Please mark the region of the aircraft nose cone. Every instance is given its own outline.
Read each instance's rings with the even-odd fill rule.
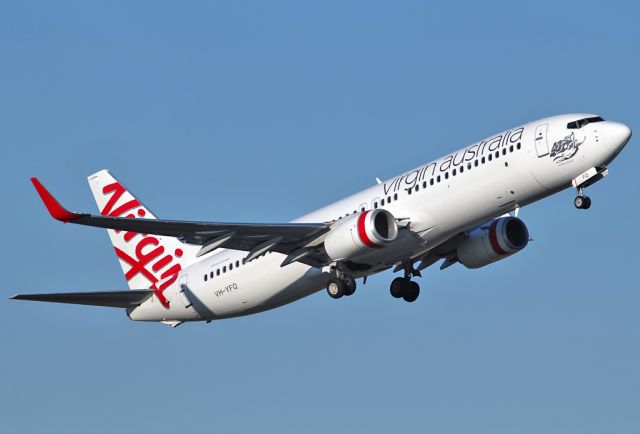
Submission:
[[[631,128],[622,123],[614,122],[610,122],[607,128],[607,134],[612,143],[616,148],[620,149],[626,145],[630,138],[632,134]]]

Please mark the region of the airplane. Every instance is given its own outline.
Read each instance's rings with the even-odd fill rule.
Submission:
[[[35,177],[31,181],[52,217],[63,222],[107,229],[130,290],[116,291],[15,295],[12,299],[67,303],[124,308],[130,320],[159,322],[175,327],[185,322],[216,320],[244,316],[280,307],[326,288],[328,295],[335,299],[355,294],[357,278],[364,284],[369,276],[389,269],[402,274],[389,284],[392,297],[413,303],[421,291],[416,279],[424,269],[442,260],[440,270],[458,263],[470,269],[483,267],[522,251],[530,241],[528,228],[517,215],[520,208],[570,187],[576,190],[574,206],[585,211],[591,206],[591,199],[584,194],[586,188],[608,175],[608,166],[629,141],[632,131],[626,124],[605,120],[596,114],[565,114],[534,121],[502,132],[385,181],[379,181],[367,189],[319,209],[289,223],[217,223],[158,219],[147,207],[105,169],[87,177],[100,212],[99,215],[67,211]]]

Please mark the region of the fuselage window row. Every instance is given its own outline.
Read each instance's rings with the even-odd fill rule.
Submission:
[[[488,155],[488,160],[491,161],[499,158],[501,153],[504,157],[508,152],[511,153],[515,150],[521,150],[521,144],[520,142],[516,144],[516,147],[510,144],[509,148],[503,148],[501,152],[498,150]],[[486,164],[486,159],[484,156],[480,159],[476,158],[473,162],[468,162],[465,170],[470,171],[474,166],[477,167],[481,164]],[[425,180],[422,183],[422,190],[426,189],[428,185],[432,186],[436,183],[441,183],[441,176],[439,175],[435,178],[430,178],[429,181]],[[462,165],[458,168],[454,168],[451,172],[451,176],[456,176],[459,174],[463,174],[466,166]],[[420,184],[416,184],[415,186],[406,190],[407,194],[411,195],[413,191],[418,192],[420,189]],[[449,179],[449,172],[445,172],[444,177],[445,179]],[[506,163],[504,167],[509,167]],[[383,201],[382,205],[384,205]]]
[[[488,154],[488,160],[498,159],[501,153],[503,156],[507,154],[521,149],[521,144],[519,141],[515,147],[511,144],[508,148],[503,148],[501,152],[498,150],[494,153]],[[373,202],[373,209],[377,209],[379,205],[384,206],[398,200],[398,194],[394,192],[393,196],[380,199],[379,204],[377,200]],[[228,267],[223,265],[222,269],[218,268],[216,270],[204,275],[204,281],[206,281],[222,274],[226,273]],[[422,181],[422,186],[423,192],[429,184],[432,186],[437,183],[441,183],[441,175],[437,175],[437,177]],[[486,159],[483,155],[480,159],[476,158],[473,162],[468,162],[466,168],[469,172],[472,168],[486,163]],[[451,176],[464,173],[465,166],[461,165],[459,169],[455,168],[451,171]],[[420,189],[419,183],[405,191],[410,195],[414,189],[417,193]],[[345,218],[352,214],[356,214],[358,210],[354,210],[344,215]],[[445,180],[450,178],[448,170],[444,175]],[[236,269],[240,266],[240,261],[236,260],[235,264]],[[360,212],[364,212],[367,208],[361,205]],[[229,271],[233,270],[234,264],[233,262],[229,266]],[[344,216],[340,216],[335,220],[340,220]],[[266,253],[260,256],[261,257],[267,254]]]
[[[228,266],[226,265],[221,268],[216,269],[204,274],[203,278],[205,282],[209,280],[214,278],[214,276],[219,276],[227,272],[227,267],[229,272],[235,268],[239,268],[241,264],[240,260],[236,260],[235,262],[232,261]],[[254,259],[260,258],[271,252],[267,252]]]

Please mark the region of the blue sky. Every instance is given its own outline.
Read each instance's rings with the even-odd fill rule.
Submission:
[[[38,175],[72,210],[96,210],[85,176],[107,167],[161,217],[213,221],[284,222],[417,165],[506,128],[541,117],[566,112],[594,112],[639,128],[640,33],[637,28],[638,6],[632,1],[448,2],[17,2],[0,4],[0,131],[3,222],[1,326],[0,418],[4,433],[166,433],[179,431],[297,433],[353,432],[522,433],[638,433],[640,376],[638,265],[637,138],[612,165],[609,178],[589,189],[594,204],[588,212],[574,210],[569,190],[521,210],[535,241],[520,254],[475,272],[458,266],[423,273],[421,298],[411,306],[388,296],[389,271],[373,278],[352,297],[335,301],[322,292],[283,308],[251,317],[170,329],[162,325],[133,323],[119,310],[7,301],[12,293],[126,289],[126,284],[104,230],[60,225],[49,218],[28,181]]]

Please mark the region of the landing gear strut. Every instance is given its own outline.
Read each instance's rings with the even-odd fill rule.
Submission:
[[[591,205],[591,199],[584,195],[584,189],[594,184],[608,175],[608,169],[603,166],[599,167],[593,167],[584,172],[572,180],[572,185],[577,189],[577,195],[574,200],[575,207],[579,209],[588,209]]]
[[[574,200],[574,206],[579,209],[586,209],[590,208],[591,204],[591,199],[587,196],[584,195],[584,191],[583,188],[577,188],[578,194]]]

